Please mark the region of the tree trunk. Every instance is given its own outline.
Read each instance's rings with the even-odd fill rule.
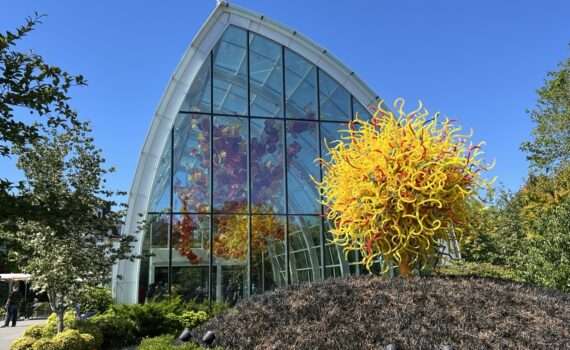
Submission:
[[[65,313],[63,308],[59,308],[57,312],[56,311],[57,319],[57,332],[60,333],[64,330],[64,315]]]
[[[411,267],[409,261],[409,257],[403,255],[400,261],[399,266],[400,275],[403,277],[407,278],[411,277]]]

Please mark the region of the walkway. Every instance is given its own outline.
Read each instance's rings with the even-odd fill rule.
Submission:
[[[26,328],[32,325],[45,323],[46,321],[44,318],[39,320],[31,320],[21,321],[17,322],[16,327],[0,328],[0,350],[9,350],[10,346],[12,342],[23,334]]]

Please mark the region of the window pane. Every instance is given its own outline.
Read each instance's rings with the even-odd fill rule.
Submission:
[[[293,214],[305,214],[320,213],[320,208],[318,192],[311,176],[319,181],[320,173],[319,168],[315,161],[318,157],[318,144],[317,131],[318,123],[314,122],[296,121],[287,121],[287,150],[288,172],[287,176],[288,186],[288,194],[289,212]]]
[[[226,302],[232,305],[247,294],[247,272],[248,230],[248,217],[244,215],[214,215],[214,262],[217,273],[215,282],[216,300]]]
[[[310,119],[317,119],[317,102],[316,79],[316,67],[297,54],[285,49],[285,70],[286,100],[286,105],[287,117],[291,118]]]
[[[282,59],[282,51],[281,46],[270,40],[258,35],[250,34],[250,82],[251,114],[255,116],[283,117],[283,110],[282,106],[283,102],[282,92],[283,88]]]
[[[372,116],[370,112],[361,104],[353,98],[353,106],[354,118],[358,117],[359,119],[364,120],[370,120]]]
[[[213,75],[214,101],[214,113],[235,114],[245,115],[247,112],[247,74],[246,31],[230,25],[225,32],[213,51],[214,69]]]
[[[209,168],[210,156],[210,117],[202,115],[179,114],[175,122],[174,131],[174,212],[209,212],[210,166]]]
[[[350,105],[351,101],[350,94],[339,84],[327,74],[321,70],[319,73],[319,81],[320,97],[321,119],[330,120],[350,120]]]
[[[265,119],[251,119],[251,161],[252,183],[252,211],[259,213],[284,213],[284,175],[283,134],[284,122],[281,120]]]
[[[329,152],[328,148],[333,148],[343,136],[346,136],[343,130],[347,130],[347,124],[343,123],[332,123],[320,122],[321,134],[321,152],[323,159],[328,160],[330,159]]]
[[[293,283],[315,281],[321,279],[320,264],[320,217],[316,216],[293,216],[289,218],[289,235],[290,253],[291,279]]]
[[[148,212],[161,212],[169,209],[170,205],[171,170],[171,135],[170,132],[162,153],[153,183],[150,198]]]
[[[213,188],[214,194],[214,210],[225,213],[232,212],[247,212],[247,160],[248,120],[245,118],[227,117],[216,116],[214,119],[214,152],[213,156],[214,162],[214,184]]]
[[[199,301],[207,300],[209,283],[208,282],[209,252],[209,215],[197,215],[185,214],[183,215],[175,215],[173,219],[173,232],[172,273],[173,277],[172,286],[173,294],[181,296],[185,300],[195,299]]]
[[[167,285],[168,281],[168,247],[169,215],[163,214],[157,215],[149,214],[146,219],[146,227],[145,238],[143,242],[143,257],[141,261],[141,265],[139,287],[139,300],[143,300],[150,301],[167,297],[168,291]]]
[[[202,112],[211,113],[211,67],[210,56],[208,56],[194,79],[186,97],[181,108],[182,111]]]
[[[286,282],[286,278],[284,232],[285,216],[263,215],[255,215],[252,219],[252,290],[253,294],[260,293],[279,287],[285,286]]]

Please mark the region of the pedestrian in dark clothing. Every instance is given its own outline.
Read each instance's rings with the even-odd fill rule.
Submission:
[[[18,309],[20,302],[21,296],[17,287],[15,287],[9,296],[5,305],[7,312],[5,323],[2,327],[8,327],[11,320],[13,328],[14,326],[15,328],[18,315]]]

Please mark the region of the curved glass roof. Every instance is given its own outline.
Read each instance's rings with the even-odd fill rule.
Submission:
[[[328,242],[327,224],[314,181],[320,179],[322,171],[316,159],[326,156],[327,144],[339,138],[339,134],[357,114],[362,120],[370,117],[368,110],[326,72],[295,52],[261,35],[230,24],[197,73],[182,104],[162,153],[151,190],[140,273],[140,300],[154,298],[168,290],[184,297],[233,302],[242,297],[285,285],[361,272],[356,255],[345,257],[337,247]]]

